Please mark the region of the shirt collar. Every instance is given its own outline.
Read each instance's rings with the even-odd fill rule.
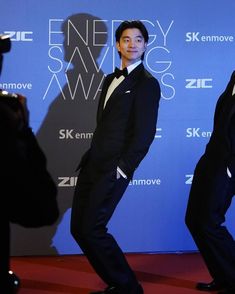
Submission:
[[[130,72],[132,71],[140,64],[142,63],[142,60],[137,61],[136,63],[132,64],[127,67],[128,74],[132,73]]]

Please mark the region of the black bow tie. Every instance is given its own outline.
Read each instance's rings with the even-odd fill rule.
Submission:
[[[114,73],[116,78],[120,78],[118,77],[122,76],[126,77],[128,74],[127,68],[126,67],[122,70],[121,70],[116,67],[115,70],[115,72]]]

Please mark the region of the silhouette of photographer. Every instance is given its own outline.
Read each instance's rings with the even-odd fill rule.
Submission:
[[[19,279],[10,269],[10,223],[15,223],[27,228],[31,227],[36,228],[53,224],[58,217],[59,213],[57,203],[57,189],[46,167],[46,157],[40,148],[34,135],[29,125],[29,114],[26,103],[26,98],[21,95],[0,90],[0,130],[1,134],[0,155],[1,168],[0,169],[0,184],[2,188],[1,196],[2,210],[0,214],[1,241],[0,260],[0,293],[9,294],[17,293],[20,283]],[[0,35],[0,75],[1,73],[3,58],[3,53],[9,52],[11,48],[11,42],[9,36],[5,35]]]

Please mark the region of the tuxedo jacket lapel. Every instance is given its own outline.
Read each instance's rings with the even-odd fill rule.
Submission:
[[[112,81],[114,77],[114,74],[112,74],[108,77],[109,79],[101,96],[100,101],[99,110],[98,108],[99,115],[99,119],[103,113],[108,112],[113,103],[119,96],[119,94],[125,93],[127,91],[132,89],[138,82],[142,75],[144,70],[143,64],[141,64],[135,68],[118,86],[113,92],[109,98],[106,104],[105,108],[103,108],[104,102],[107,92],[108,88]]]
[[[97,123],[99,122],[103,113],[104,107],[105,98],[109,87],[114,77],[114,74],[112,74],[108,75],[105,79],[104,84],[102,88],[102,90],[99,101],[97,113]]]

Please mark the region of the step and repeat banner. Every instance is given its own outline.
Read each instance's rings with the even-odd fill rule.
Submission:
[[[150,38],[144,63],[147,69],[158,79],[161,86],[161,101],[155,139],[147,155],[136,172],[109,225],[109,229],[114,235],[125,252],[180,252],[197,250],[184,222],[185,211],[195,165],[202,154],[211,135],[214,109],[218,97],[224,89],[235,66],[235,2],[231,0],[178,1],[170,0],[159,1],[151,0],[127,0],[123,1],[111,0],[76,1],[54,0],[43,2],[10,0],[1,4],[0,33],[10,34],[12,42],[12,51],[5,55],[3,72],[0,78],[0,88],[13,92],[21,93],[27,97],[30,111],[30,123],[48,159],[48,167],[58,187],[58,198],[60,210],[60,217],[55,225],[38,229],[26,229],[16,225],[12,225],[12,255],[37,255],[76,254],[82,252],[70,235],[70,216],[72,199],[77,177],[75,170],[82,155],[89,147],[95,126],[95,120],[98,101],[104,76],[121,64],[115,46],[115,30],[122,20],[138,19],[143,21],[149,32]],[[231,207],[225,222],[235,234],[235,207]]]

